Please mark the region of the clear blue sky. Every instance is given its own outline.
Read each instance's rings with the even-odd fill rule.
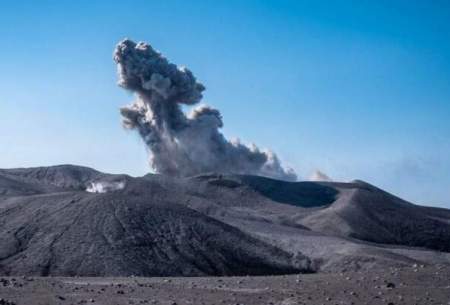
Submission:
[[[317,168],[337,180],[363,179],[406,199],[422,204],[450,207],[450,3],[446,1],[130,1],[16,1],[2,1],[0,11],[0,167],[36,166],[69,163],[91,166],[104,171],[140,175],[149,171],[146,150],[137,135],[121,129],[118,107],[132,101],[132,96],[116,86],[116,76],[111,54],[115,44],[125,37],[149,42],[174,62],[188,66],[207,87],[204,102],[222,110],[225,123],[224,134],[273,149],[305,179]]]

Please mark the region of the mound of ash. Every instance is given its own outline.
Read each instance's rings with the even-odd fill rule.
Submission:
[[[16,184],[23,184],[23,193],[0,198],[0,273],[8,275],[15,274],[86,276],[126,276],[130,275],[149,276],[249,275],[284,274],[312,271],[309,260],[300,254],[295,256],[246,234],[238,229],[209,217],[178,203],[173,196],[167,196],[173,191],[142,178],[132,178],[127,176],[103,175],[99,179],[99,173],[89,169],[64,166],[45,169],[2,170],[1,176],[17,177]],[[42,186],[39,192],[33,193],[28,188],[29,180]],[[51,187],[48,192],[43,192],[45,184]],[[92,182],[87,177],[96,177]],[[110,185],[121,186],[116,188]],[[78,189],[83,185],[83,190]]]
[[[413,205],[361,181],[350,183],[314,182],[286,182],[256,176],[211,174],[185,178],[178,178],[154,174],[138,178],[122,175],[104,174],[89,168],[67,165],[61,166],[24,169],[0,169],[0,275],[130,276],[261,275],[368,268],[379,266],[419,263],[450,263],[450,228],[450,210]]]
[[[19,183],[44,185],[46,187],[54,187],[66,189],[84,190],[86,183],[103,175],[103,174],[93,169],[86,167],[70,165],[59,165],[57,166],[46,167],[26,168],[4,169],[0,169],[0,177],[9,177]]]
[[[328,186],[334,186],[340,190],[340,195],[331,206],[319,212],[310,215],[300,222],[315,231],[342,236],[346,236],[371,242],[427,248],[441,251],[450,252],[450,214],[449,210],[414,205],[362,181],[354,181],[356,182],[345,184],[322,183]]]

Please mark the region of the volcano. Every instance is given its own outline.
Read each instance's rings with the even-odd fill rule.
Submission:
[[[362,181],[347,183],[323,182],[289,182],[257,176],[241,175],[227,175],[212,173],[184,178],[153,174],[140,177],[107,174],[85,167],[70,165],[48,167],[7,169],[0,169],[0,273],[4,275],[83,276],[193,276],[216,275],[266,275],[370,269],[382,266],[400,266],[413,263],[430,264],[450,264],[450,210],[414,205]]]

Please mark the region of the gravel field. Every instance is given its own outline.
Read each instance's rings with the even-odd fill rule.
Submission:
[[[357,272],[306,274],[282,276],[238,277],[152,278],[130,277],[125,278],[45,277],[2,277],[0,285],[0,304],[34,305],[43,304],[102,304],[106,305],[125,304],[156,304],[169,305],[194,304],[267,305],[309,304],[313,305],[328,304],[398,304],[412,305],[417,304],[450,304],[450,268],[443,266],[429,266],[413,265],[409,267],[374,270],[370,272]]]

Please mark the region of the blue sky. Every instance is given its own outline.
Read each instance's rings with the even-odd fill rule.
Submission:
[[[413,202],[450,208],[450,4],[446,1],[170,1],[2,1],[0,8],[0,156],[0,168],[70,163],[91,166],[104,171],[140,175],[149,171],[145,148],[136,134],[122,130],[118,108],[134,99],[130,94],[117,87],[112,52],[116,43],[125,37],[149,42],[175,63],[188,66],[207,87],[204,102],[222,110],[225,135],[270,148],[305,179],[317,168],[337,180],[363,179]]]

